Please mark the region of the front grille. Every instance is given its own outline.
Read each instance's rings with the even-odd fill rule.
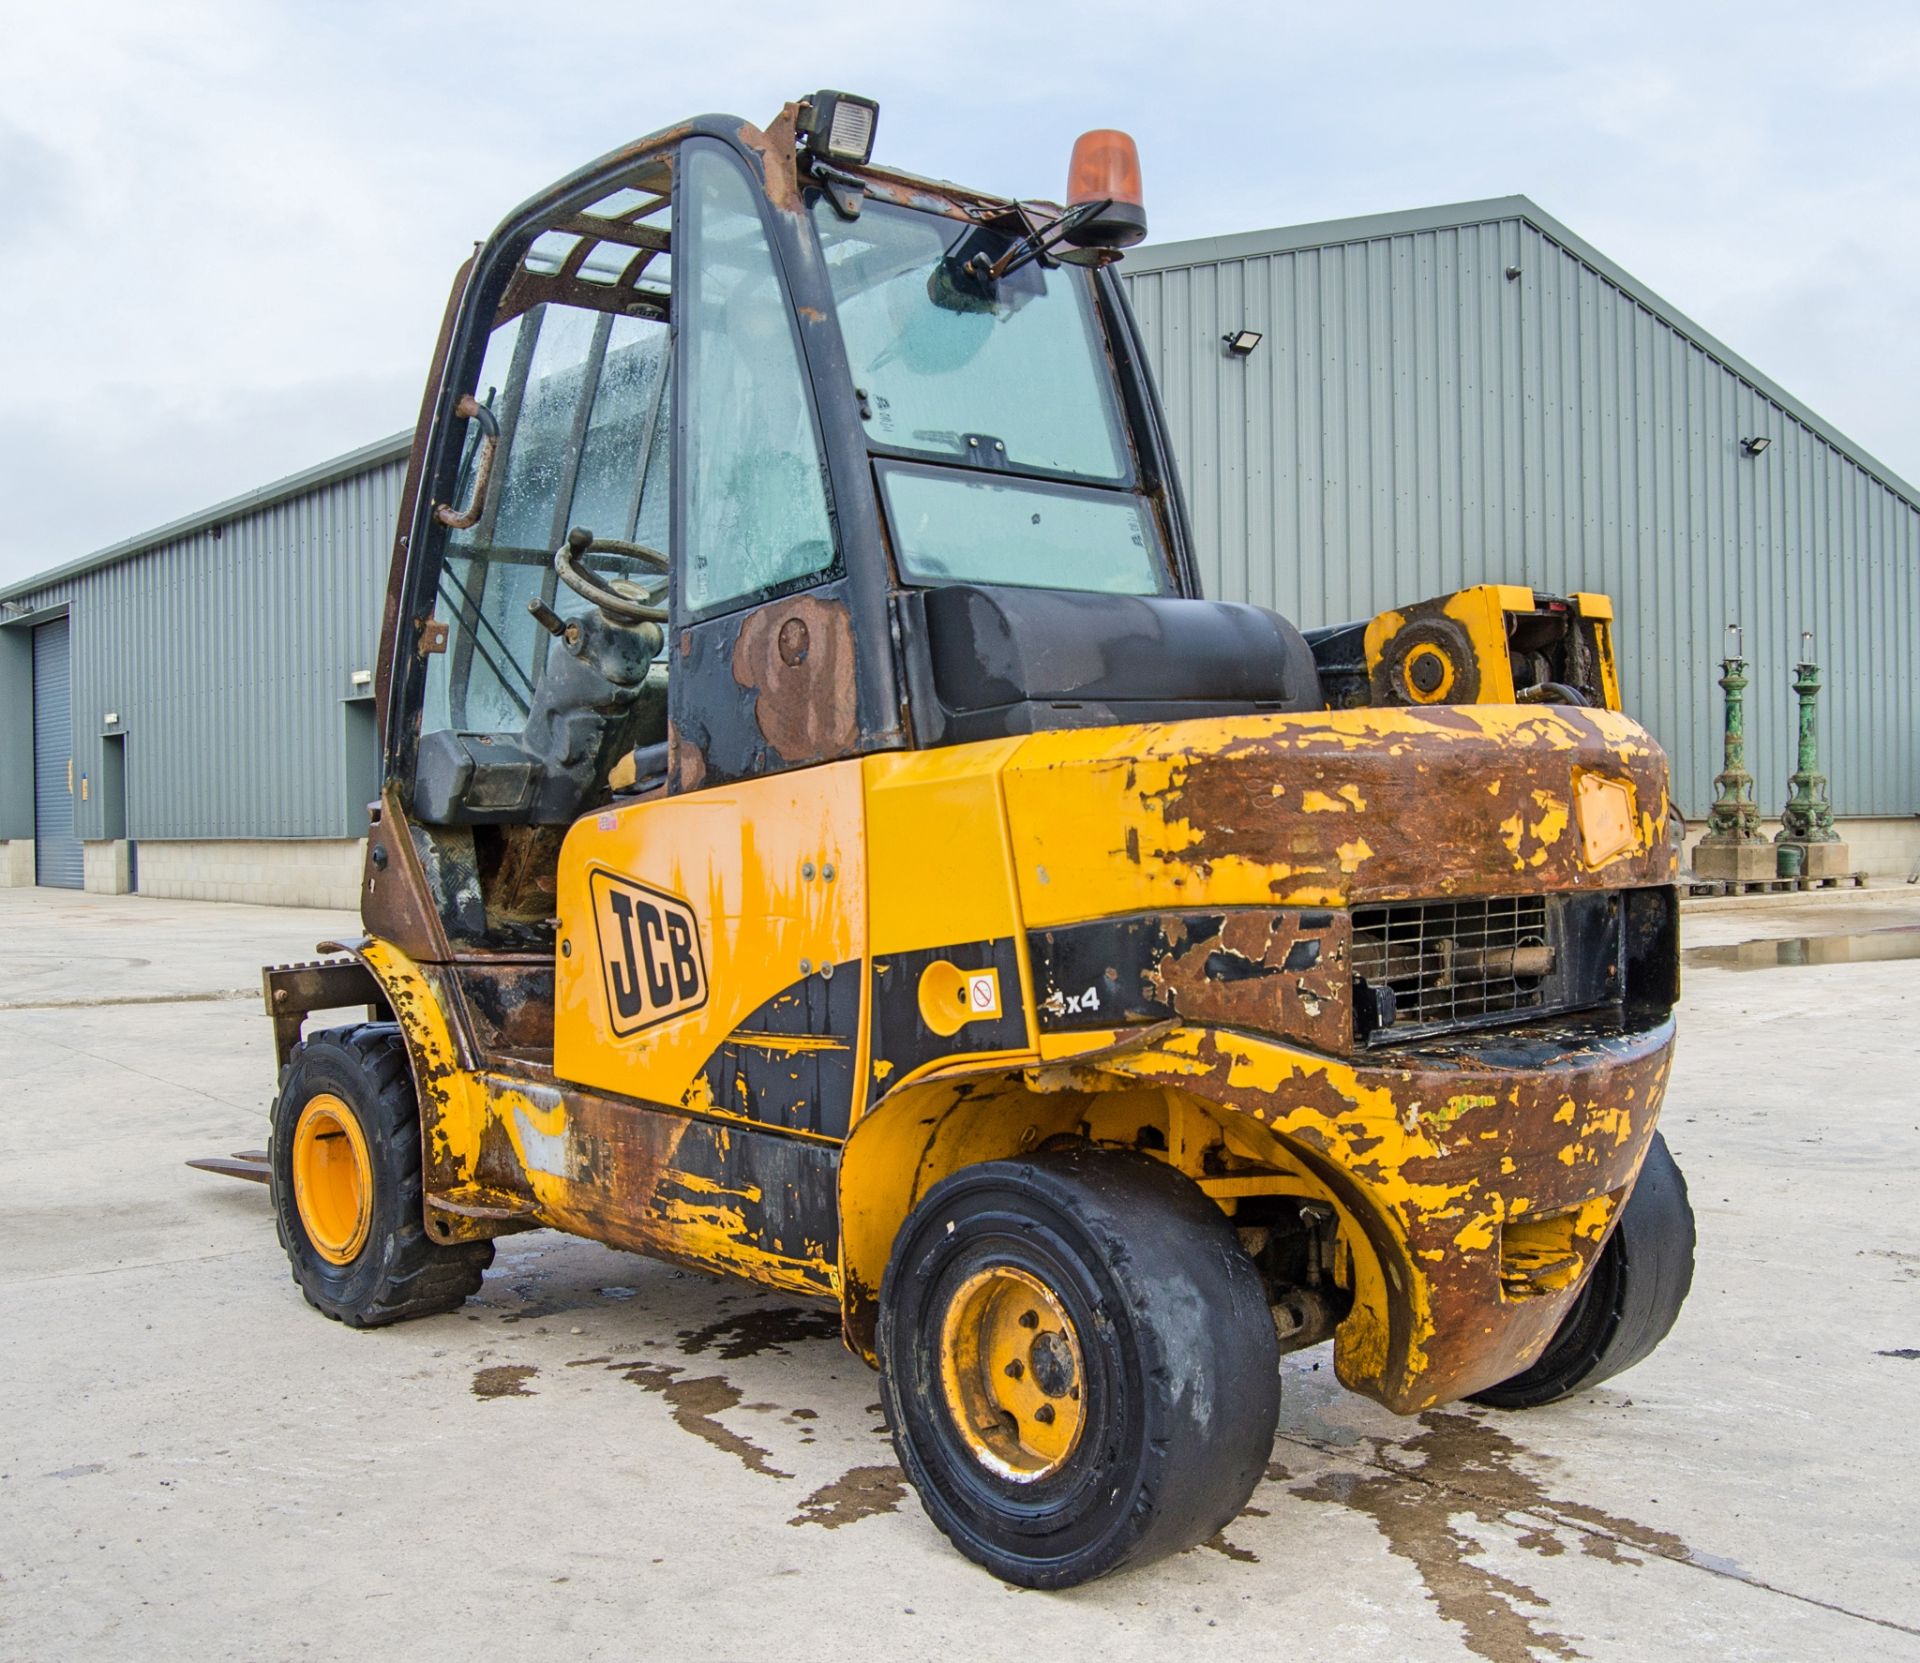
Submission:
[[[1353,913],[1352,960],[1361,1038],[1373,1044],[1515,1020],[1567,1006],[1569,988],[1547,896],[1418,902],[1358,909]]]

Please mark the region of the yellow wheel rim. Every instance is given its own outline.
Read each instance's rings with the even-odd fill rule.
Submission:
[[[373,1194],[372,1166],[365,1138],[355,1115],[339,1097],[324,1092],[311,1098],[302,1110],[295,1127],[291,1163],[295,1203],[303,1227],[314,1250],[331,1264],[346,1265],[359,1255],[370,1231]]]
[[[1023,1483],[1042,1479],[1061,1468],[1077,1445],[1085,1419],[1082,1354],[1074,1324],[1058,1298],[1039,1278],[1008,1265],[976,1272],[956,1290],[942,1317],[940,1340],[941,1375],[947,1407],[965,1444],[983,1466],[1004,1478]]]

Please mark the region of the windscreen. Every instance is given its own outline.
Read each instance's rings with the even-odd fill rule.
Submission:
[[[953,277],[959,263],[978,254],[992,262],[1012,239],[950,218],[869,202],[855,221],[822,203],[815,215],[868,437],[883,446],[966,460],[984,444],[1007,466],[1118,482],[1126,473],[1125,456],[1114,415],[1112,381],[1080,274],[1031,262],[987,290]]]
[[[1148,498],[1134,490],[1110,364],[1085,274],[1034,260],[1014,266],[1017,238],[1000,228],[869,201],[852,221],[823,201],[814,212],[854,384],[853,395],[871,447],[889,458],[876,464],[900,578],[911,585],[968,582],[1139,594],[1165,592],[1169,578],[1157,516]]]

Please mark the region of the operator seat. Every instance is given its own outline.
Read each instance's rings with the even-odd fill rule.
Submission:
[[[956,584],[911,592],[905,599],[918,627],[908,632],[907,650],[917,732],[925,743],[956,743],[1017,733],[1209,716],[1326,708],[1312,649],[1292,623],[1262,607],[1187,597],[1131,595],[994,585]]]
[[[644,697],[649,673],[664,640],[658,624],[622,625],[591,610],[569,621],[566,634],[555,638],[520,734],[461,733],[447,728],[422,736],[418,747],[412,805],[417,818],[428,825],[569,824],[593,805],[618,757],[633,748],[653,710]]]

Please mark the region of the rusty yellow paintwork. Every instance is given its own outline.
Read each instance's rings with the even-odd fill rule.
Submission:
[[[832,1294],[838,1269],[828,1244],[818,1241],[801,1254],[776,1252],[753,1230],[743,1205],[759,1198],[748,1189],[732,1187],[693,1167],[686,1141],[699,1124],[689,1117],[652,1114],[547,1080],[467,1063],[448,1016],[447,988],[439,967],[418,964],[390,944],[372,938],[353,947],[382,985],[409,1049],[419,1093],[428,1227],[437,1239],[451,1241],[539,1224],[803,1294]],[[727,1132],[710,1132],[724,1156]]]
[[[1613,639],[1614,608],[1610,595],[1590,592],[1576,592],[1568,597],[1577,609],[1580,616],[1592,623],[1598,652],[1598,665],[1602,694],[1606,709],[1617,710],[1622,709],[1616,652]]]
[[[1235,1033],[1182,1032],[1104,1067],[1127,1078],[1164,1080],[1252,1116],[1325,1176],[1355,1244],[1368,1243],[1379,1272],[1356,1250],[1353,1309],[1337,1334],[1335,1364],[1342,1381],[1404,1413],[1449,1400],[1511,1376],[1533,1360],[1555,1330],[1578,1277],[1596,1254],[1651,1140],[1670,1056],[1671,1028],[1583,1057],[1576,1042],[1565,1057],[1525,1069],[1472,1060],[1361,1067]],[[1551,1218],[1550,1239],[1578,1263],[1542,1267],[1534,1219]],[[1510,1245],[1505,1231],[1518,1220],[1529,1228]]]
[[[867,843],[861,761],[856,759],[777,774],[675,797],[630,803],[580,821],[569,831],[560,855],[557,911],[565,922],[556,966],[554,1068],[560,1079],[647,1102],[677,1105],[720,1117],[747,1118],[738,1102],[716,1100],[701,1071],[716,1049],[754,1011],[819,967],[860,966],[867,958]],[[605,965],[610,921],[605,900],[593,890],[596,873],[635,880],[685,904],[698,931],[707,986],[704,1004],[622,1036]]]
[[[871,1355],[871,1303],[895,1230],[938,1177],[977,1160],[1007,1158],[1062,1134],[1126,1144],[1146,1125],[1159,1130],[1167,1157],[1230,1210],[1246,1196],[1283,1194],[1330,1203],[1340,1217],[1339,1279],[1353,1303],[1336,1334],[1335,1366],[1342,1383],[1404,1413],[1453,1399],[1513,1375],[1539,1356],[1608,1233],[1652,1136],[1669,1061],[1670,1025],[1601,1051],[1570,1038],[1566,1053],[1529,1068],[1466,1059],[1348,1062],[1236,1032],[1189,1029],[1111,1038],[1105,1048],[1018,1074],[989,1072],[925,1081],[887,1101],[855,1131],[842,1158],[842,1272],[852,1344]]]
[[[1511,705],[1393,708],[1239,717],[1035,735],[1002,770],[1023,916],[1028,928],[1159,908],[1265,905],[1348,906],[1366,901],[1586,888],[1598,882],[1569,833],[1575,773],[1583,770],[1629,783],[1637,794],[1632,846],[1606,885],[1671,881],[1664,755],[1641,727],[1615,712]]]
[[[799,1291],[839,1295],[851,1345],[870,1357],[875,1300],[896,1233],[917,1199],[946,1173],[1068,1136],[1156,1149],[1230,1212],[1263,1195],[1325,1202],[1339,1221],[1334,1277],[1352,1300],[1336,1334],[1335,1365],[1344,1383],[1404,1412],[1462,1395],[1523,1369],[1546,1343],[1612,1224],[1650,1139],[1667,1068],[1669,1027],[1601,1044],[1571,1037],[1524,1067],[1480,1059],[1469,1044],[1441,1057],[1335,1055],[1232,1030],[1176,1025],[1041,1035],[1026,932],[1153,911],[1260,906],[1341,908],[1381,901],[1635,887],[1672,881],[1664,757],[1641,728],[1615,711],[1486,703],[1262,715],[1055,732],[863,758],[616,808],[575,824],[561,853],[554,1068],[548,1078],[477,1056],[452,1023],[447,973],[376,941],[362,949],[406,1031],[422,1090],[430,1223],[445,1239],[533,1221]],[[715,1099],[704,1069],[747,1017],[811,966],[861,977],[909,953],[924,1025],[950,1044],[932,1060],[885,1074],[870,1062],[870,999],[862,997],[853,1078],[882,1087],[877,1103],[856,1092],[838,1162],[838,1237],[771,1248],[754,1230],[764,1195],[725,1160],[740,1106]],[[619,1034],[599,878],[687,909],[705,981]],[[1017,943],[1016,972],[995,977],[987,997],[1021,1020],[1025,1044],[968,1050],[971,1019],[955,1019],[975,971],[948,951],[993,941]],[[842,1042],[798,1033],[774,1046],[795,1058]],[[1491,589],[1477,601],[1488,629],[1518,596]],[[665,924],[641,947],[666,985]]]
[[[1371,677],[1393,653],[1395,641],[1410,624],[1437,616],[1457,623],[1467,642],[1473,663],[1457,665],[1448,651],[1434,641],[1421,641],[1404,650],[1407,670],[1422,660],[1430,665],[1437,680],[1426,692],[1410,676],[1405,692],[1415,705],[1439,705],[1461,700],[1463,683],[1470,681],[1475,691],[1465,696],[1481,704],[1510,704],[1517,698],[1509,641],[1509,617],[1534,612],[1541,602],[1533,589],[1520,585],[1486,584],[1462,589],[1440,599],[1382,612],[1368,622],[1363,639],[1366,666]],[[1583,591],[1567,597],[1576,617],[1591,626],[1599,695],[1604,709],[1621,709],[1617,665],[1612,634],[1613,607],[1609,596]]]
[[[1506,614],[1533,610],[1535,603],[1534,591],[1524,586],[1488,584],[1465,588],[1447,597],[1440,611],[1464,628],[1479,668],[1479,702],[1512,703],[1515,695],[1507,643]],[[1408,624],[1407,614],[1397,609],[1383,612],[1369,622],[1363,640],[1369,673],[1380,665],[1393,638]],[[1445,666],[1443,683],[1425,703],[1445,703],[1457,680],[1457,671],[1436,647],[1426,649]]]

